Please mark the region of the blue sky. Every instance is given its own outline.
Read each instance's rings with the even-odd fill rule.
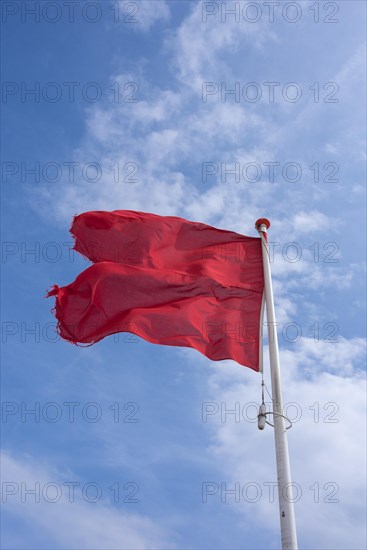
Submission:
[[[365,424],[365,244],[365,3],[357,1],[280,3],[155,1],[81,2],[69,7],[63,2],[2,2],[2,109],[2,475],[3,485],[2,544],[4,548],[87,549],[140,548],[276,549],[280,547],[277,502],[269,491],[276,479],[272,428],[259,432],[252,420],[261,397],[259,375],[230,361],[211,362],[196,351],[152,345],[130,335],[111,336],[89,348],[80,348],[59,340],[55,334],[52,301],[43,298],[51,284],[68,285],[88,263],[71,250],[69,229],[73,214],[89,210],[132,209],[182,217],[255,236],[254,221],[266,215],[271,221],[272,262],[284,395],[288,414],[296,421],[289,435],[292,471],[299,498],[295,504],[300,548],[354,550],[365,548]],[[265,338],[265,382],[270,387]]]

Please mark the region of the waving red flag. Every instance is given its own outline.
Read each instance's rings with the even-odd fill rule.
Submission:
[[[246,236],[178,218],[131,211],[97,212],[85,213],[75,217],[71,229],[75,239],[75,249],[95,263],[81,273],[72,284],[59,288],[56,284],[48,294],[56,296],[56,314],[60,336],[74,343],[94,343],[111,334],[118,332],[131,332],[153,343],[194,348],[213,360],[232,359],[257,371],[261,369],[260,332],[264,282],[260,239]]]

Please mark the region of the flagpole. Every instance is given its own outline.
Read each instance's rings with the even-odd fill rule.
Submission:
[[[277,474],[282,550],[298,550],[297,540],[290,466],[285,418],[283,416],[283,403],[281,386],[279,356],[273,294],[270,265],[269,250],[267,238],[267,231],[270,226],[270,222],[264,218],[258,219],[255,225],[261,237],[265,290],[265,295],[268,331],[273,409],[273,418],[275,442]]]

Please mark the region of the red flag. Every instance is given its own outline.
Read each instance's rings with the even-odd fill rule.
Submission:
[[[94,343],[108,335],[118,332],[131,332],[153,343],[194,348],[213,360],[232,359],[257,371],[261,369],[260,332],[264,282],[260,239],[246,236],[178,218],[131,211],[100,212],[85,212],[75,217],[71,229],[75,239],[75,249],[95,263],[81,273],[72,284],[61,288],[55,285],[48,295],[56,295],[55,314],[58,320],[58,331],[63,338],[74,343]]]

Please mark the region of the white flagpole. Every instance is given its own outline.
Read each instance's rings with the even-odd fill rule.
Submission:
[[[276,458],[278,489],[282,550],[298,550],[297,540],[291,476],[285,420],[283,416],[283,404],[281,384],[278,345],[270,265],[269,250],[267,239],[267,230],[270,226],[270,222],[266,218],[261,218],[255,223],[262,240],[262,250],[265,290],[266,309],[267,315],[271,377],[273,410]]]

